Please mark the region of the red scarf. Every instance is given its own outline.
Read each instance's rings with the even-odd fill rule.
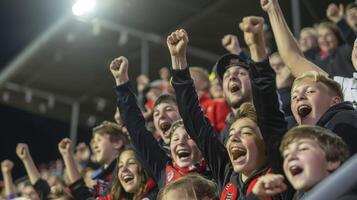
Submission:
[[[173,164],[174,165],[168,165],[166,168],[165,172],[166,176],[165,183],[168,183],[177,180],[177,179],[186,175],[193,172],[200,173],[206,170],[207,169],[207,165],[206,161],[202,159],[200,163],[195,164],[188,167],[182,167],[178,166],[174,161]]]

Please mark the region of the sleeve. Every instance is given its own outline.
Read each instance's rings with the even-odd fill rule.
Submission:
[[[80,179],[69,186],[71,193],[76,200],[95,200],[95,198],[93,194],[91,193],[89,189],[85,184],[84,180],[82,178]]]
[[[176,92],[177,101],[180,113],[184,123],[186,129],[191,138],[195,141],[199,148],[204,158],[207,162],[212,172],[214,179],[217,180],[219,185],[222,186],[224,181],[225,168],[228,163],[230,163],[227,152],[223,144],[219,140],[215,131],[210,122],[204,115],[199,103],[198,97],[193,84],[188,68],[184,70],[173,70],[173,80],[172,82]]]
[[[33,186],[36,191],[39,195],[40,199],[46,199],[47,197],[50,193],[50,187],[48,183],[46,183],[48,182],[42,179],[39,179]]]
[[[279,147],[281,140],[287,129],[287,123],[285,120],[283,112],[280,108],[279,98],[276,89],[275,74],[267,59],[266,61],[250,65],[250,72],[254,106],[255,106],[257,114],[258,124],[261,131],[266,147],[268,157],[268,161],[273,171],[273,173],[284,174],[282,169],[283,161],[279,151]],[[291,198],[295,192],[291,185],[287,183],[288,187],[287,190],[276,197],[278,199],[291,199]]]
[[[129,82],[116,87],[115,90],[117,97],[117,105],[120,111],[120,114],[123,121],[125,123],[131,138],[131,141],[142,160],[148,163],[144,165],[150,168],[149,170],[156,180],[159,183],[163,182],[165,173],[161,172],[165,171],[166,165],[171,159],[166,155],[165,151],[161,148],[151,132],[146,129],[146,122],[143,116],[141,111],[138,106],[134,92],[132,90]]]
[[[267,148],[268,159],[273,169],[273,173],[282,173],[282,159],[280,155],[279,148],[280,141],[287,130],[287,122],[285,121],[284,114],[280,106],[278,94],[276,89],[275,74],[273,70],[270,66],[268,60],[258,63],[250,64],[250,73],[252,89],[253,98],[253,102],[256,110],[257,116],[258,125],[260,129],[265,143]]]

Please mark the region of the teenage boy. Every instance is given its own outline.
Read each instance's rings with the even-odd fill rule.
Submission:
[[[78,170],[74,158],[72,151],[72,147],[71,140],[67,138],[63,139],[58,145],[58,149],[61,154],[65,164],[69,179],[71,192],[76,199],[85,199],[94,196],[104,196],[108,192],[109,184],[111,180],[113,172],[116,166],[116,160],[119,153],[125,146],[128,142],[127,136],[123,133],[118,125],[112,122],[104,121],[102,124],[94,128],[93,129],[93,137],[91,146],[96,160],[102,167],[92,178],[98,181],[94,188],[94,191],[89,191],[89,188],[86,187],[85,183]]]
[[[327,74],[322,69],[308,61],[303,55],[299,48],[286,23],[284,17],[277,0],[261,0],[261,7],[268,13],[280,55],[295,77],[299,77],[293,82],[291,107],[294,117],[298,124],[318,125],[329,129],[343,138],[349,147],[352,155],[357,151],[357,147],[355,144],[357,140],[357,113],[350,102],[343,102],[343,96],[340,85],[336,82],[326,77]],[[357,90],[348,90],[357,95]],[[304,73],[311,70],[316,72],[312,72]]]
[[[179,110],[188,133],[197,143],[209,165],[214,178],[218,183],[222,199],[234,199],[251,198],[251,190],[259,177],[272,171],[281,171],[278,147],[277,143],[282,136],[286,129],[286,123],[283,114],[280,109],[276,88],[274,72],[268,64],[263,37],[263,28],[264,20],[260,17],[245,17],[239,27],[245,32],[245,40],[251,51],[253,61],[242,61],[235,55],[227,56],[217,69],[218,75],[223,78],[223,85],[230,92],[226,93],[231,96],[232,103],[240,103],[243,91],[248,89],[241,82],[239,78],[252,84],[253,99],[257,112],[255,112],[254,107],[251,103],[243,103],[236,112],[229,129],[229,137],[224,141],[225,145],[221,144],[216,135],[214,130],[202,113],[187,65],[186,54],[188,39],[187,33],[182,29],[172,33],[167,39],[167,44],[172,58],[173,78],[173,83],[178,101]],[[269,197],[268,199],[277,198],[281,197]]]
[[[283,169],[288,180],[297,191],[293,199],[302,199],[310,190],[327,177],[346,161],[348,159],[349,153],[346,143],[337,135],[329,130],[318,126],[310,125],[302,125],[290,129],[284,136],[280,145],[280,151],[284,159]],[[261,199],[265,199],[266,196],[274,195],[285,189],[284,179],[282,175],[269,174],[259,180],[253,189],[253,193],[257,195]],[[353,194],[356,199],[357,195]]]

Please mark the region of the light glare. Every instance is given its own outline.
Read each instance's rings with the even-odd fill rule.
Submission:
[[[94,0],[78,0],[72,7],[72,11],[74,15],[79,16],[93,11],[94,10],[96,5],[96,1]]]

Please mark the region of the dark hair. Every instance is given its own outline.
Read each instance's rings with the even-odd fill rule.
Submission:
[[[176,105],[177,105],[177,101],[175,96],[171,94],[160,94],[162,95],[158,96],[154,103],[154,107],[155,107],[162,103],[172,103],[170,104],[174,103]]]
[[[346,13],[347,11],[353,8],[356,8],[357,6],[357,4],[354,2],[347,4],[347,5],[345,8]]]
[[[120,161],[120,157],[123,153],[124,152],[128,151],[132,151],[136,157],[135,151],[132,147],[126,146],[120,153],[117,159],[117,162],[115,170],[114,175],[112,178],[113,182],[110,191],[111,196],[112,194],[113,200],[123,199],[121,198],[125,197],[128,199],[129,196],[133,196],[133,200],[138,200],[142,198],[143,192],[144,194],[146,184],[148,179],[148,175],[145,171],[138,159],[137,160],[137,161],[139,165],[139,171],[141,178],[140,188],[138,193],[134,194],[131,194],[125,191],[122,186],[119,180],[118,174],[119,170],[118,165]]]
[[[97,134],[102,135],[109,135],[109,138],[111,142],[115,142],[121,140],[123,141],[123,144],[127,144],[128,143],[128,139],[127,135],[123,133],[121,127],[117,124],[113,122],[105,121],[104,120],[101,124],[96,127],[93,128],[93,136]]]
[[[347,160],[349,156],[349,152],[348,147],[341,137],[334,133],[328,129],[319,126],[311,125],[300,125],[289,130],[283,137],[279,148],[281,153],[282,154],[286,147],[294,141],[294,140],[306,138],[316,141],[326,154],[326,160],[332,162],[341,161],[341,163]]]

